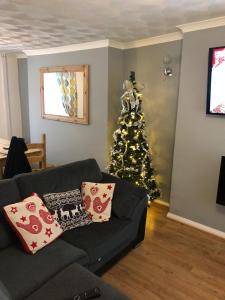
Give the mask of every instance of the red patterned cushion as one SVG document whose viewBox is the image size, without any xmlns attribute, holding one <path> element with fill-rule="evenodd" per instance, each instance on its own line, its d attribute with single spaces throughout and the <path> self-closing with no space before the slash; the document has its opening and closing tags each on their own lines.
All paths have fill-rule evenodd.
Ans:
<svg viewBox="0 0 225 300">
<path fill-rule="evenodd" d="M 24 200 L 24 201 L 6 206 L 3 209 L 6 217 L 9 223 L 15 231 L 19 238 L 23 246 L 26 251 L 33 254 L 54 240 L 61 235 L 63 231 L 58 223 L 52 216 L 46 207 L 41 199 L 35 194 L 32 195 Z"/>
<path fill-rule="evenodd" d="M 111 213 L 112 199 L 115 186 L 115 183 L 106 183 L 108 184 L 99 183 L 83 182 L 82 185 L 82 196 L 85 209 L 85 210 L 89 212 L 89 215 L 93 222 L 104 222 L 109 220 L 111 216 Z"/>
</svg>

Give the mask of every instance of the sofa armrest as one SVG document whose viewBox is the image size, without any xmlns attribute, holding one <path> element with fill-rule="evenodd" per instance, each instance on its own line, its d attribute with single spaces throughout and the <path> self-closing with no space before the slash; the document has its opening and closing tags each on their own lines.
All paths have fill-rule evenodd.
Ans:
<svg viewBox="0 0 225 300">
<path fill-rule="evenodd" d="M 144 188 L 140 188 L 135 186 L 129 182 L 116 177 L 106 173 L 102 173 L 103 177 L 101 182 L 104 183 L 116 183 L 112 202 L 112 212 L 119 218 L 131 218 L 131 220 L 134 214 L 137 207 L 143 203 L 143 207 L 146 206 L 147 208 L 147 192 Z"/>
</svg>

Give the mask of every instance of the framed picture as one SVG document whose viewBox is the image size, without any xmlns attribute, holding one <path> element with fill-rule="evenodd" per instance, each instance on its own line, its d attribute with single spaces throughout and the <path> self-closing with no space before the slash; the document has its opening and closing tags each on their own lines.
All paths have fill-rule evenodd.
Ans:
<svg viewBox="0 0 225 300">
<path fill-rule="evenodd" d="M 208 80 L 207 101 L 207 105 L 206 112 L 207 114 L 220 115 L 225 115 L 225 59 L 225 46 L 221 47 L 217 47 L 209 49 L 208 73 Z"/>
<path fill-rule="evenodd" d="M 88 124 L 89 120 L 88 115 L 88 65 L 78 65 L 76 66 L 50 67 L 44 67 L 40 69 L 40 84 L 41 106 L 41 114 L 42 118 L 52 120 L 74 123 L 83 124 Z"/>
</svg>

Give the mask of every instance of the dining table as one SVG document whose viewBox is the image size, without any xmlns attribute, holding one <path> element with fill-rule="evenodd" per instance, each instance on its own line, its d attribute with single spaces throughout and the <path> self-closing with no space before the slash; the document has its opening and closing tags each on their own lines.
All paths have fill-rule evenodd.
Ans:
<svg viewBox="0 0 225 300">
<path fill-rule="evenodd" d="M 3 169 L 5 165 L 7 157 L 9 145 L 10 145 L 10 141 L 9 140 L 0 138 L 0 178 L 2 177 L 3 173 Z M 25 153 L 28 158 L 34 156 L 40 155 L 41 153 L 41 149 L 35 148 L 33 149 L 28 149 Z"/>
</svg>

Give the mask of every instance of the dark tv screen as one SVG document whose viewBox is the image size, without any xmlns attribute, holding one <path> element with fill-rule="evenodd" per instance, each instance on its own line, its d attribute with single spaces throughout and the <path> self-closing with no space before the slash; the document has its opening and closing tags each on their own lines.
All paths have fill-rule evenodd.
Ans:
<svg viewBox="0 0 225 300">
<path fill-rule="evenodd" d="M 209 49 L 208 73 L 208 81 L 207 102 L 207 108 L 206 110 L 207 114 L 220 115 L 225 115 L 225 46 L 221 47 L 217 47 Z"/>
</svg>

